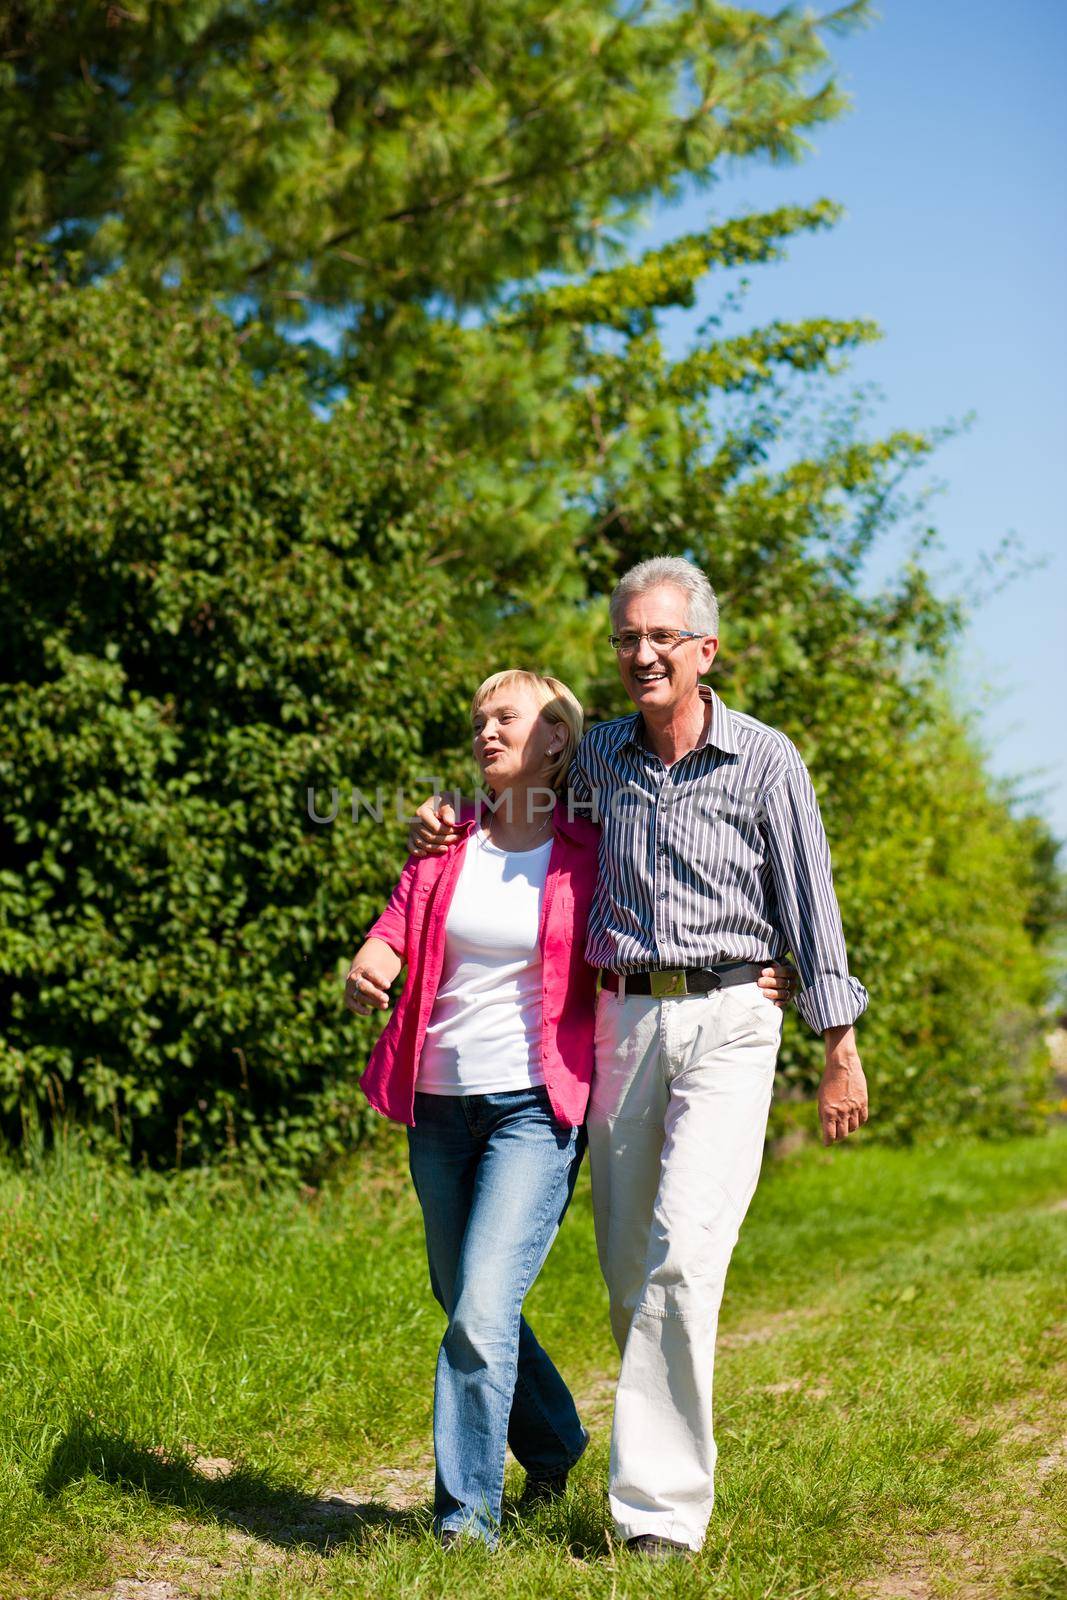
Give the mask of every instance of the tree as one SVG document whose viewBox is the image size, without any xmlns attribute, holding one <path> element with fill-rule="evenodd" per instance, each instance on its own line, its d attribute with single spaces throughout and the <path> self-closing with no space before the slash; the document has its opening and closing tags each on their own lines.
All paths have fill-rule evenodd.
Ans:
<svg viewBox="0 0 1067 1600">
<path fill-rule="evenodd" d="M 322 306 L 355 314 L 354 344 L 362 351 L 395 322 L 441 299 L 457 310 L 489 304 L 507 286 L 546 270 L 582 270 L 652 194 L 672 194 L 687 175 L 704 182 L 723 156 L 797 156 L 806 130 L 837 114 L 844 102 L 831 73 L 824 37 L 865 17 L 866 0 L 837 7 L 819 20 L 787 8 L 772 16 L 722 4 L 581 0 L 553 8 L 530 0 L 415 0 L 402 8 L 383 0 L 206 0 L 195 7 L 169 0 L 128 7 L 85 0 L 26 0 L 6 7 L 0 37 L 4 95 L 0 126 L 6 155 L 0 238 L 26 233 L 85 250 L 90 272 L 124 263 L 137 282 L 158 285 L 176 277 L 200 294 L 240 296 L 270 323 Z"/>
</svg>

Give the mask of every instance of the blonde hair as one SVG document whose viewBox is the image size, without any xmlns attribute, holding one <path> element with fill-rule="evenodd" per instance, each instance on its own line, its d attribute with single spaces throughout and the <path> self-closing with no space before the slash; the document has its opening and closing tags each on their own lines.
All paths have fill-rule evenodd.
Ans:
<svg viewBox="0 0 1067 1600">
<path fill-rule="evenodd" d="M 472 721 L 481 703 L 496 691 L 518 686 L 528 689 L 539 704 L 541 713 L 550 724 L 564 728 L 564 742 L 561 751 L 551 757 L 545 775 L 547 785 L 559 792 L 565 782 L 572 758 L 583 731 L 584 715 L 583 708 L 571 690 L 560 680 L 554 677 L 520 669 L 507 669 L 494 673 L 482 682 L 472 698 L 470 714 Z"/>
</svg>

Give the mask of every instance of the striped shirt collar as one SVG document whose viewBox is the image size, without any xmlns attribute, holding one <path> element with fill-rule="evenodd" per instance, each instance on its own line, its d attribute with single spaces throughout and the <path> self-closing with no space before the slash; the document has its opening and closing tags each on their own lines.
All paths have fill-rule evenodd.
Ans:
<svg viewBox="0 0 1067 1600">
<path fill-rule="evenodd" d="M 731 713 L 715 692 L 706 684 L 701 683 L 697 688 L 703 702 L 710 705 L 711 713 L 710 719 L 694 749 L 702 749 L 709 745 L 734 756 L 739 753 Z M 646 751 L 650 746 L 645 737 L 644 722 L 640 713 L 635 713 L 630 719 L 631 726 L 623 742 Z"/>
</svg>

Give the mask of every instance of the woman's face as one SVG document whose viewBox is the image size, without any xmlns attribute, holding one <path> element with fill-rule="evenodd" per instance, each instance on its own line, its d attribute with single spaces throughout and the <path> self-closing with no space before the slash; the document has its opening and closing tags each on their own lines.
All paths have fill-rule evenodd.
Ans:
<svg viewBox="0 0 1067 1600">
<path fill-rule="evenodd" d="M 550 758 L 563 748 L 566 733 L 561 725 L 550 723 L 543 715 L 540 705 L 530 688 L 520 683 L 514 683 L 493 692 L 479 703 L 472 717 L 474 756 L 487 784 L 497 791 L 518 781 L 528 783 L 543 779 Z"/>
</svg>

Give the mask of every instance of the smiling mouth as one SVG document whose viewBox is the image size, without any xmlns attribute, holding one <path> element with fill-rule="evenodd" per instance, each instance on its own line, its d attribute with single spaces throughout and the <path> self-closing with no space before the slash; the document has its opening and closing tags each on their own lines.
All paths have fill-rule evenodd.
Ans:
<svg viewBox="0 0 1067 1600">
<path fill-rule="evenodd" d="M 652 670 L 646 673 L 635 672 L 634 676 L 635 680 L 638 684 L 645 685 L 660 681 L 666 681 L 667 674 L 661 670 Z"/>
</svg>

